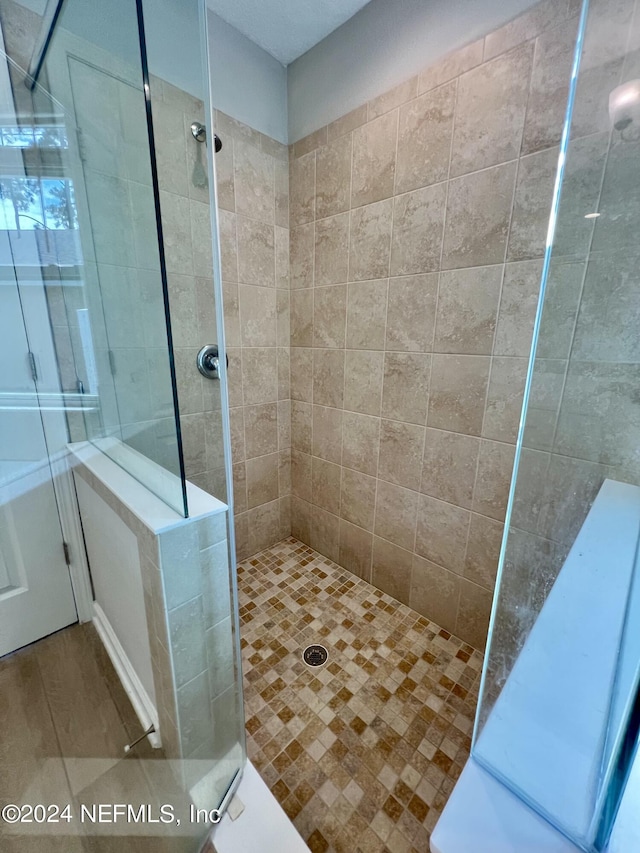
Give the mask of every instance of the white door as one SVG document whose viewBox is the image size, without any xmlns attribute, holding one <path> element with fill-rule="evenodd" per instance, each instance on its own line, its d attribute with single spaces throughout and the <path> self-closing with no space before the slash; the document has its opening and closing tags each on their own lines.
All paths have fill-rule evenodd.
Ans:
<svg viewBox="0 0 640 853">
<path fill-rule="evenodd" d="M 11 279 L 6 254 L 7 243 L 6 234 L 0 233 L 0 319 L 0 363 L 2 367 L 0 382 L 0 657 L 78 620 L 68 567 L 65 559 L 61 529 L 38 399 L 31 371 L 28 344 L 16 281 Z"/>
</svg>

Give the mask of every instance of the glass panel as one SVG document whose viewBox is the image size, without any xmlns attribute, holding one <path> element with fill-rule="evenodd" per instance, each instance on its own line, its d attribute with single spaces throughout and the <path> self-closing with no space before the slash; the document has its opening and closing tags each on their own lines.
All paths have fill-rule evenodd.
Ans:
<svg viewBox="0 0 640 853">
<path fill-rule="evenodd" d="M 231 448 L 218 229 L 218 211 L 215 194 L 213 128 L 209 83 L 212 75 L 208 50 L 206 0 L 184 6 L 180 22 L 183 38 L 173 39 L 170 18 L 148 13 L 145 26 L 150 90 L 161 210 L 180 407 L 180 418 L 185 448 L 185 472 L 189 481 L 225 503 L 232 504 L 232 479 Z M 205 634 L 208 653 L 213 720 L 213 740 L 202 758 L 217 757 L 215 784 L 218 795 L 223 796 L 232 779 L 237 781 L 246 759 L 233 520 L 228 514 L 228 574 L 218 577 L 214 569 L 203 566 L 203 576 L 214 592 L 215 611 L 225 615 L 220 621 L 207 621 L 207 603 L 204 595 Z M 196 369 L 196 356 L 201 346 L 217 344 L 220 352 L 220 380 L 204 379 Z M 206 142 L 196 140 L 191 125 L 204 124 L 207 134 Z"/>
<path fill-rule="evenodd" d="M 21 225 L 39 231 L 42 263 L 47 269 L 48 295 L 57 321 L 54 326 L 61 365 L 63 391 L 77 394 L 85 416 L 69 418 L 72 440 L 89 439 L 179 513 L 187 514 L 171 342 L 167 345 L 168 322 L 165 316 L 165 282 L 156 217 L 157 207 L 152 174 L 136 6 L 124 0 L 111 7 L 109 22 L 99 4 L 70 1 L 64 4 L 46 54 L 34 96 L 37 116 L 33 128 L 8 133 L 9 144 L 33 147 L 29 183 L 2 185 L 5 217 L 11 217 L 18 197 Z"/>
<path fill-rule="evenodd" d="M 637 271 L 640 256 L 636 222 L 640 207 L 640 96 L 627 101 L 630 123 L 608 115 L 611 90 L 640 76 L 640 11 L 632 0 L 615 3 L 597 0 L 585 6 L 583 42 L 577 43 L 581 63 L 570 120 L 559 207 L 543 280 L 537 341 L 534 348 L 524 426 L 520 436 L 517 475 L 512 492 L 473 751 L 476 758 L 584 849 L 601 849 L 627 771 L 620 758 L 638 689 L 640 610 L 636 572 L 640 509 L 640 427 Z"/>
<path fill-rule="evenodd" d="M 148 626 L 155 704 L 164 754 L 150 751 L 150 761 L 122 763 L 120 746 L 100 743 L 64 749 L 77 799 L 98 797 L 102 791 L 119 792 L 119 802 L 170 802 L 183 823 L 161 827 L 167 850 L 197 850 L 213 810 L 225 806 L 245 764 L 245 752 L 233 531 L 208 549 L 202 546 L 204 524 L 212 503 L 196 487 L 225 500 L 231 470 L 228 408 L 224 362 L 221 381 L 204 380 L 197 371 L 195 355 L 203 343 L 217 343 L 224 354 L 224 337 L 214 298 L 214 257 L 217 298 L 221 291 L 217 250 L 212 151 L 194 139 L 189 127 L 195 119 L 209 126 L 207 63 L 194 47 L 148 70 L 140 57 L 136 0 L 119 0 L 105 12 L 104 3 L 66 0 L 33 93 L 36 117 L 23 117 L 0 148 L 25 157 L 29 177 L 22 181 L 10 175 L 2 189 L 0 213 L 16 236 L 11 248 L 25 292 L 37 268 L 55 345 L 57 402 L 65 411 L 72 440 L 89 439 L 178 511 L 186 513 L 180 476 L 180 430 L 184 430 L 192 517 L 162 532 L 156 566 L 142 559 L 141 578 L 127 578 L 143 594 Z M 84 482 L 77 478 L 87 545 L 94 569 L 106 554 L 98 547 Z M 180 387 L 171 384 L 174 352 L 167 348 L 166 310 L 169 300 L 175 322 Z M 150 148 L 145 109 L 155 112 L 160 198 L 152 181 L 156 152 Z M 189 65 L 198 86 L 179 87 L 171 75 Z M 191 5 L 196 33 L 204 26 L 205 2 Z M 192 590 L 189 599 L 171 600 L 170 584 L 178 577 L 180 589 Z M 208 819 L 188 820 L 191 804 L 207 810 Z M 166 240 L 166 267 L 158 237 L 157 210 Z M 116 835 L 114 827 L 89 828 L 87 834 Z M 156 34 L 170 23 L 154 20 Z M 124 547 L 119 536 L 113 553 Z M 167 140 L 164 120 L 173 130 Z M 146 654 L 146 634 L 139 646 Z"/>
<path fill-rule="evenodd" d="M 22 146 L 33 146 L 33 131 L 19 126 L 10 83 L 10 68 L 4 52 L 3 34 L 0 29 L 0 112 L 3 118 L 3 143 L 0 147 L 0 362 L 2 366 L 0 388 L 0 657 L 78 620 L 69 571 L 64 558 L 61 527 L 52 475 L 52 463 L 68 440 L 64 416 L 60 405 L 55 356 L 44 289 L 37 269 L 30 270 L 28 286 L 18 286 L 17 270 L 20 259 L 37 259 L 34 224 L 43 213 L 40 182 L 26 177 Z"/>
</svg>

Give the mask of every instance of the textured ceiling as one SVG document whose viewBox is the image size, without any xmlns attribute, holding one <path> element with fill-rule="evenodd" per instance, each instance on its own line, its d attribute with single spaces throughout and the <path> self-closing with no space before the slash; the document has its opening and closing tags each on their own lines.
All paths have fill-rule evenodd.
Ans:
<svg viewBox="0 0 640 853">
<path fill-rule="evenodd" d="M 351 17 L 367 4 L 368 0 L 208 0 L 208 6 L 214 12 L 285 65 L 304 53 Z"/>
</svg>

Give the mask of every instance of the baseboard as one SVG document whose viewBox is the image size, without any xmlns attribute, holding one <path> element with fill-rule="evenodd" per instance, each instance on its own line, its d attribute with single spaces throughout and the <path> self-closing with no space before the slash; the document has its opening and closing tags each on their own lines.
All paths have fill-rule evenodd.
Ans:
<svg viewBox="0 0 640 853">
<path fill-rule="evenodd" d="M 156 728 L 156 732 L 148 736 L 149 741 L 154 748 L 162 747 L 159 732 L 159 723 L 156 707 L 146 691 L 100 605 L 93 602 L 93 623 L 100 637 L 112 663 L 139 719 L 143 730 L 147 729 L 152 725 Z"/>
</svg>

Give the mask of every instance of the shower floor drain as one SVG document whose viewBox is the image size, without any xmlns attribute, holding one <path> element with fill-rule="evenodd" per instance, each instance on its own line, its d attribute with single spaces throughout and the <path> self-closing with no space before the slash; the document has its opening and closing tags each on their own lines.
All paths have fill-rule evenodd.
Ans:
<svg viewBox="0 0 640 853">
<path fill-rule="evenodd" d="M 313 644 L 306 648 L 303 653 L 303 661 L 310 666 L 321 666 L 328 660 L 328 653 L 326 648 L 317 644 Z"/>
</svg>

